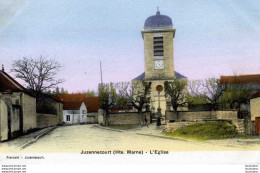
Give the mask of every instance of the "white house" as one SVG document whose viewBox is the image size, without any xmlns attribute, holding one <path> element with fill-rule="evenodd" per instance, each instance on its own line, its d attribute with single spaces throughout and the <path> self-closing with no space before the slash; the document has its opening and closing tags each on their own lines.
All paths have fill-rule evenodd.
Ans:
<svg viewBox="0 0 260 173">
<path fill-rule="evenodd" d="M 85 95 L 79 94 L 64 94 L 60 95 L 56 96 L 59 98 L 60 98 L 63 103 L 63 122 L 66 124 L 76 124 L 87 123 L 87 118 L 88 112 L 86 104 L 84 100 L 85 99 Z"/>
<path fill-rule="evenodd" d="M 92 124 L 98 122 L 97 118 L 99 106 L 99 98 L 95 96 L 90 97 L 86 97 L 86 94 L 60 94 L 55 96 L 63 102 L 63 122 L 66 124 L 73 124 L 88 123 Z"/>
<path fill-rule="evenodd" d="M 66 124 L 74 124 L 87 123 L 87 109 L 83 101 L 78 109 L 78 107 L 75 107 L 75 109 L 71 109 L 71 108 L 67 110 L 63 110 L 63 122 Z"/>
</svg>

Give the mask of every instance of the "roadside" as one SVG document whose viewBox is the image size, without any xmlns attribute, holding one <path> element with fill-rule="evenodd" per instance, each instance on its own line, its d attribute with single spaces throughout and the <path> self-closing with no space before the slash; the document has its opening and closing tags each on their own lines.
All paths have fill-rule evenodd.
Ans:
<svg viewBox="0 0 260 173">
<path fill-rule="evenodd" d="M 14 150 L 18 150 L 18 151 L 23 149 L 35 142 L 40 138 L 42 137 L 56 128 L 58 127 L 48 127 L 39 130 L 32 133 L 27 134 L 19 137 L 19 138 L 12 139 L 8 141 L 5 141 L 0 143 L 0 152 L 9 152 Z M 5 150 L 8 148 L 11 150 L 9 151 Z"/>
<path fill-rule="evenodd" d="M 102 128 L 100 129 L 115 131 L 123 133 L 128 133 L 155 138 L 167 139 L 169 140 L 184 141 L 192 143 L 203 144 L 208 144 L 217 146 L 228 147 L 238 148 L 247 150 L 250 149 L 254 150 L 259 149 L 260 143 L 260 136 L 253 136 L 246 138 L 236 138 L 222 139 L 203 141 L 197 141 L 186 139 L 174 137 L 166 136 L 164 132 L 163 131 L 163 126 L 161 126 L 157 127 L 156 124 L 151 124 L 147 127 L 148 126 L 142 126 L 144 127 L 137 126 L 134 128 L 129 129 L 125 129 L 121 128 L 122 129 L 116 129 L 112 126 L 103 126 L 97 125 L 94 127 L 98 128 Z"/>
</svg>

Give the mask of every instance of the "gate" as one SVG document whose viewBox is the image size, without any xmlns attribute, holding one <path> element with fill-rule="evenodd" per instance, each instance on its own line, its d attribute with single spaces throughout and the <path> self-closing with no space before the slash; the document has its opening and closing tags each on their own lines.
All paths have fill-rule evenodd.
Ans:
<svg viewBox="0 0 260 173">
<path fill-rule="evenodd" d="M 255 131 L 257 135 L 260 135 L 260 117 L 256 117 L 255 120 Z"/>
</svg>

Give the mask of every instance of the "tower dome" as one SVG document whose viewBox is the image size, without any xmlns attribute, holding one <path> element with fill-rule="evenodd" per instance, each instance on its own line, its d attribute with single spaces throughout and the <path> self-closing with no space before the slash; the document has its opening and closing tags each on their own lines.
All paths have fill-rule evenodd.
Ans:
<svg viewBox="0 0 260 173">
<path fill-rule="evenodd" d="M 157 10 L 156 15 L 151 16 L 146 19 L 144 26 L 144 30 L 150 30 L 165 29 L 169 29 L 173 28 L 172 23 L 172 22 L 171 18 L 165 15 L 161 15 L 159 10 L 158 12 Z"/>
</svg>

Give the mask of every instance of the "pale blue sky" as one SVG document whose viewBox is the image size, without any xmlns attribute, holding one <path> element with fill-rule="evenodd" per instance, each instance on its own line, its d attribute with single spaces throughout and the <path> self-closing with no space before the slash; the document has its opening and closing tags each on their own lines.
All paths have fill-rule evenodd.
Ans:
<svg viewBox="0 0 260 173">
<path fill-rule="evenodd" d="M 72 92 L 90 89 L 96 89 L 97 85 L 100 80 L 99 61 L 102 61 L 104 82 L 129 81 L 144 71 L 144 54 L 141 33 L 146 18 L 155 14 L 157 5 L 162 13 L 171 17 L 176 31 L 174 42 L 175 70 L 191 79 L 202 79 L 207 77 L 223 75 L 231 75 L 235 71 L 239 73 L 260 73 L 260 0 L 218 0 L 214 1 L 198 0 L 118 0 L 111 1 L 99 0 L 92 1 L 80 0 L 43 0 L 0 0 L 0 64 L 5 64 L 6 71 L 10 71 L 12 61 L 24 56 L 31 57 L 47 56 L 53 57 L 64 66 L 60 73 L 60 77 L 64 78 L 66 82 L 60 86 Z"/>
</svg>

